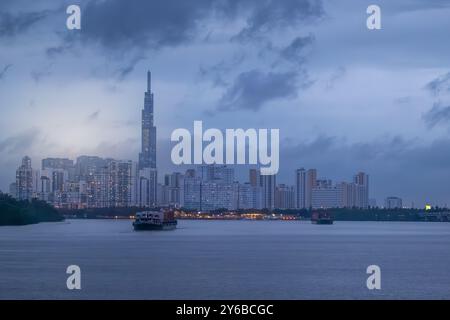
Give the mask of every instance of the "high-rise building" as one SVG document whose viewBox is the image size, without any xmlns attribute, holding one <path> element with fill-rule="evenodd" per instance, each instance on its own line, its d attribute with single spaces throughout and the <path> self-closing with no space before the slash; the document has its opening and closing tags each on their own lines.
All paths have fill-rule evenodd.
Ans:
<svg viewBox="0 0 450 320">
<path fill-rule="evenodd" d="M 296 189 L 292 186 L 288 186 L 284 184 L 281 184 L 276 187 L 275 194 L 275 208 L 286 209 L 293 209 L 295 206 L 295 194 L 294 189 Z"/>
<path fill-rule="evenodd" d="M 238 205 L 238 187 L 237 183 L 234 183 L 234 169 L 226 165 L 203 165 L 198 168 L 201 175 L 201 187 L 200 206 L 202 211 L 209 211 L 219 209 L 230 209 L 228 210 L 236 209 Z"/>
<path fill-rule="evenodd" d="M 262 195 L 260 186 L 254 186 L 250 183 L 239 184 L 238 189 L 238 209 L 262 209 L 261 199 Z"/>
<path fill-rule="evenodd" d="M 158 183 L 157 186 L 157 205 L 160 206 L 164 207 L 169 205 L 169 188 L 168 186 L 164 184 Z"/>
<path fill-rule="evenodd" d="M 73 181 L 77 180 L 76 179 L 76 172 L 75 168 L 74 161 L 66 158 L 46 158 L 42 160 L 42 170 L 47 169 L 56 169 L 63 170 L 67 171 L 67 176 L 68 180 Z"/>
<path fill-rule="evenodd" d="M 157 173 L 156 169 L 152 168 L 146 168 L 139 170 L 139 174 L 137 182 L 137 205 L 141 207 L 156 207 L 158 198 L 157 193 L 158 188 L 157 183 Z"/>
<path fill-rule="evenodd" d="M 108 161 L 112 159 L 105 159 L 95 156 L 79 156 L 76 161 L 75 168 L 75 180 L 78 181 L 82 180 L 88 182 L 92 180 L 94 174 L 100 171 L 108 165 Z"/>
<path fill-rule="evenodd" d="M 167 190 L 167 204 L 171 206 L 178 207 L 182 207 L 184 204 L 184 176 L 178 172 L 173 172 L 175 173 L 165 175 L 164 184 Z"/>
<path fill-rule="evenodd" d="M 31 200 L 33 196 L 33 170 L 31 164 L 31 158 L 27 156 L 22 158 L 22 163 L 16 171 L 16 195 L 17 199 L 22 200 Z"/>
<path fill-rule="evenodd" d="M 85 207 L 85 204 L 83 207 L 82 198 L 82 194 L 83 183 L 70 181 L 65 183 L 64 192 L 61 197 L 60 202 L 60 207 L 73 209 L 77 209 Z"/>
<path fill-rule="evenodd" d="M 142 111 L 141 145 L 141 151 L 139 155 L 139 162 L 138 166 L 139 170 L 136 185 L 136 204 L 142 207 L 155 207 L 158 202 L 158 188 L 156 162 L 156 128 L 154 125 L 154 96 L 151 87 L 151 74 L 149 70 L 147 73 L 147 89 L 144 96 L 144 107 Z"/>
<path fill-rule="evenodd" d="M 352 208 L 356 206 L 356 199 L 355 201 L 356 193 L 356 184 L 347 182 L 341 182 L 336 185 L 339 201 L 339 207 L 344 208 Z"/>
<path fill-rule="evenodd" d="M 314 209 L 324 208 L 322 209 L 331 208 L 336 208 L 340 206 L 338 189 L 337 187 L 327 183 L 322 183 L 312 189 L 312 198 L 311 207 Z"/>
<path fill-rule="evenodd" d="M 109 171 L 107 166 L 96 168 L 96 171 L 89 174 L 89 178 L 87 190 L 87 201 L 88 207 L 100 208 L 104 208 L 109 206 L 108 188 L 109 182 Z"/>
<path fill-rule="evenodd" d="M 42 169 L 41 171 L 40 169 L 38 184 L 37 188 L 38 198 L 43 201 L 52 202 L 53 198 L 52 197 L 52 177 L 53 179 L 52 170 L 50 169 Z"/>
<path fill-rule="evenodd" d="M 271 210 L 275 208 L 275 195 L 276 179 L 276 175 L 261 175 L 262 187 L 262 206 L 263 208 Z"/>
<path fill-rule="evenodd" d="M 307 208 L 306 203 L 306 172 L 304 168 L 301 168 L 296 170 L 295 181 L 295 207 L 299 209 L 302 209 Z"/>
<path fill-rule="evenodd" d="M 144 107 L 142 111 L 142 121 L 141 144 L 141 152 L 139 155 L 139 169 L 149 168 L 156 169 L 156 128 L 154 125 L 154 96 L 151 90 L 151 73 L 149 70 L 147 73 L 147 90 L 144 97 Z"/>
<path fill-rule="evenodd" d="M 251 186 L 256 187 L 260 187 L 261 185 L 261 179 L 260 170 L 256 169 L 250 169 L 249 172 L 249 182 Z"/>
<path fill-rule="evenodd" d="M 354 182 L 356 185 L 356 189 L 355 206 L 359 208 L 367 208 L 369 204 L 369 176 L 363 172 L 358 172 L 354 177 Z"/>
<path fill-rule="evenodd" d="M 317 170 L 315 169 L 309 169 L 306 173 L 306 177 L 305 198 L 305 207 L 307 208 L 311 208 L 312 206 L 312 191 L 317 185 Z"/>
<path fill-rule="evenodd" d="M 195 209 L 203 211 L 210 211 L 218 209 L 225 209 L 232 210 L 238 208 L 239 196 L 239 187 L 238 183 L 234 182 L 234 169 L 225 165 L 203 165 L 198 167 L 198 171 L 191 169 L 187 170 L 183 180 L 184 192 L 183 202 L 185 207 L 189 209 Z"/>
<path fill-rule="evenodd" d="M 186 170 L 186 173 L 184 179 L 184 205 L 187 209 L 191 209 L 202 210 L 201 204 L 201 200 L 202 182 L 201 177 L 197 176 L 197 172 L 193 169 Z"/>
<path fill-rule="evenodd" d="M 206 182 L 219 181 L 222 183 L 232 184 L 234 181 L 234 169 L 226 165 L 218 165 L 212 164 L 214 165 L 201 165 L 200 169 L 202 181 Z"/>
<path fill-rule="evenodd" d="M 108 192 L 108 207 L 128 207 L 132 205 L 133 191 L 133 184 L 134 174 L 133 165 L 132 161 L 122 161 L 114 160 L 109 163 L 108 168 L 108 186 L 107 184 Z"/>
</svg>

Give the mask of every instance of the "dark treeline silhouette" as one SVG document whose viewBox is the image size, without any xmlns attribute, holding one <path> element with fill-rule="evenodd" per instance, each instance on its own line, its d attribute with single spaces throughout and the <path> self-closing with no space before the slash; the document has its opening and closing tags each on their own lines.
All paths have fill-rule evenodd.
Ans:
<svg viewBox="0 0 450 320">
<path fill-rule="evenodd" d="M 35 199 L 31 201 L 26 200 L 22 201 L 17 200 L 6 194 L 0 193 L 0 225 L 21 225 L 32 224 L 42 222 L 55 222 L 64 220 L 64 217 L 54 208 L 45 202 Z"/>
</svg>

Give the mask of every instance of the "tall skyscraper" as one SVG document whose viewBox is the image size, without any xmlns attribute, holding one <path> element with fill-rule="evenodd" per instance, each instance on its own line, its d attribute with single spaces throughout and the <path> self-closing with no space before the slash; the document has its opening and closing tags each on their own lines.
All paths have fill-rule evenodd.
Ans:
<svg viewBox="0 0 450 320">
<path fill-rule="evenodd" d="M 299 209 L 303 209 L 306 208 L 306 202 L 305 204 L 306 196 L 306 172 L 304 168 L 301 168 L 296 170 L 295 183 L 295 207 Z"/>
<path fill-rule="evenodd" d="M 33 196 L 33 172 L 31 164 L 31 158 L 26 156 L 23 157 L 21 166 L 17 169 L 16 174 L 16 197 L 20 200 L 31 200 Z"/>
<path fill-rule="evenodd" d="M 144 108 L 142 113 L 141 151 L 139 155 L 139 163 L 138 165 L 139 171 L 137 179 L 137 186 L 136 201 L 140 206 L 151 207 L 156 206 L 157 202 L 157 181 L 156 158 L 156 128 L 154 125 L 154 96 L 151 89 L 151 72 L 147 71 L 147 90 L 144 97 Z"/>
<path fill-rule="evenodd" d="M 276 175 L 261 175 L 262 187 L 262 203 L 263 208 L 271 210 L 275 208 L 275 197 L 276 179 Z"/>
<path fill-rule="evenodd" d="M 154 97 L 151 91 L 151 73 L 149 70 L 147 73 L 147 91 L 145 92 L 144 103 L 144 108 L 142 112 L 141 152 L 139 155 L 139 169 L 149 168 L 156 169 L 156 128 L 154 125 Z"/>
<path fill-rule="evenodd" d="M 366 208 L 368 207 L 369 195 L 369 176 L 363 172 L 358 172 L 354 177 L 354 182 L 356 185 L 356 207 L 361 208 Z"/>
<path fill-rule="evenodd" d="M 306 178 L 305 199 L 305 207 L 307 208 L 311 208 L 312 206 L 312 193 L 313 189 L 317 186 L 317 170 L 315 169 L 309 169 L 306 173 Z"/>
</svg>

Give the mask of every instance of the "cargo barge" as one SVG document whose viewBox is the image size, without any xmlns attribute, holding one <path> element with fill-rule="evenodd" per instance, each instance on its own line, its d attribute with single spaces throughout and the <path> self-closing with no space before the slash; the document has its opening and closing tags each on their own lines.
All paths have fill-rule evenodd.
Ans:
<svg viewBox="0 0 450 320">
<path fill-rule="evenodd" d="M 134 230 L 138 231 L 143 230 L 172 230 L 176 229 L 177 221 L 174 216 L 174 211 L 164 211 L 166 212 L 158 211 L 143 211 L 141 212 L 137 212 L 135 216 L 135 220 L 133 223 Z"/>
<path fill-rule="evenodd" d="M 311 222 L 314 224 L 330 225 L 333 224 L 333 220 L 332 216 L 328 213 L 324 212 L 313 212 L 311 218 Z"/>
</svg>

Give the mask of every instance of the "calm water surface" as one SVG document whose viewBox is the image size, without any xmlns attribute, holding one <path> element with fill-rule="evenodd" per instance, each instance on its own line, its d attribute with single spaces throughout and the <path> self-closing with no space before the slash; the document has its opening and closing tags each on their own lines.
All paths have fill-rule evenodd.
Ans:
<svg viewBox="0 0 450 320">
<path fill-rule="evenodd" d="M 130 221 L 112 220 L 69 220 L 61 223 L 47 223 L 18 227 L 0 227 L 0 299 L 232 299 L 431 299 L 450 299 L 450 223 L 338 222 L 331 226 L 312 225 L 308 222 L 292 221 L 179 221 L 179 227 L 176 231 L 156 232 L 133 232 Z M 82 272 L 82 290 L 72 292 L 66 288 L 66 267 L 72 264 L 80 265 Z M 380 265 L 382 273 L 382 290 L 369 291 L 366 287 L 366 267 L 372 264 Z"/>
</svg>

